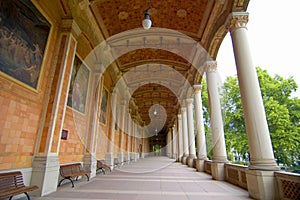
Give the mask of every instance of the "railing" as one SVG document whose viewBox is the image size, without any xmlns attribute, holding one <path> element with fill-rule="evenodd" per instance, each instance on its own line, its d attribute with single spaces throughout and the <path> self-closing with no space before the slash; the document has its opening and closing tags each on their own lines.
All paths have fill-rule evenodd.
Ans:
<svg viewBox="0 0 300 200">
<path fill-rule="evenodd" d="M 212 174 L 211 169 L 211 165 L 212 161 L 210 160 L 205 160 L 204 163 L 204 171 L 209 174 Z"/>
<path fill-rule="evenodd" d="M 235 185 L 242 187 L 242 188 L 247 189 L 247 188 L 246 169 L 249 167 L 245 166 L 234 164 L 225 164 L 225 180 Z"/>
<path fill-rule="evenodd" d="M 279 195 L 280 199 L 300 199 L 300 174 L 291 173 L 287 172 L 275 172 L 274 175 L 276 179 L 279 191 Z"/>
</svg>

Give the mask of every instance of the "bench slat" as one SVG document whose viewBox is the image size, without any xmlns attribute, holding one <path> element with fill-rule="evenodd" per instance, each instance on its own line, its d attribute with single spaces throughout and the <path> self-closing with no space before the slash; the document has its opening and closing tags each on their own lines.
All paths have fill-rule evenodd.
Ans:
<svg viewBox="0 0 300 200">
<path fill-rule="evenodd" d="M 25 193 L 28 198 L 29 198 L 28 194 L 26 193 L 37 189 L 39 188 L 35 185 L 31 186 L 26 186 L 24 185 L 22 173 L 19 171 L 17 171 L 15 172 L 0 173 L 0 196 L 1 198 L 10 197 L 20 194 Z"/>
</svg>

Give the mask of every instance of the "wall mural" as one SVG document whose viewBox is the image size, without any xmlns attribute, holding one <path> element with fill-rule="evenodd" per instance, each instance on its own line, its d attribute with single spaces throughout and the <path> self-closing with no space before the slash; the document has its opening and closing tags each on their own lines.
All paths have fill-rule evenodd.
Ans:
<svg viewBox="0 0 300 200">
<path fill-rule="evenodd" d="M 40 74 L 42 62 L 48 36 L 50 29 L 50 25 L 42 15 L 29 0 L 0 0 L 0 71 L 29 86 L 35 89 L 37 88 L 38 81 Z"/>
<path fill-rule="evenodd" d="M 78 111 L 82 113 L 85 113 L 85 108 L 87 95 L 89 79 L 89 70 L 76 55 L 75 55 L 72 72 L 69 90 L 68 94 L 68 98 L 67 105 Z"/>
<path fill-rule="evenodd" d="M 101 103 L 100 118 L 100 122 L 104 124 L 106 124 L 107 109 L 108 99 L 108 93 L 107 89 L 103 87 L 102 94 Z"/>
</svg>

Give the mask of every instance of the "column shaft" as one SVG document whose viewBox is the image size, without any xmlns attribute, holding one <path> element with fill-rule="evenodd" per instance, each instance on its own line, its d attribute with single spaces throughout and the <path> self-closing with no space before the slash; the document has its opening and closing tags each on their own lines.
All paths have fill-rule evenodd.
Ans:
<svg viewBox="0 0 300 200">
<path fill-rule="evenodd" d="M 172 140 L 173 138 L 172 142 L 173 146 L 172 144 L 173 148 L 171 149 L 173 150 L 172 154 L 174 154 L 171 156 L 175 159 L 177 159 L 177 137 L 178 139 L 175 126 L 173 126 L 172 131 Z"/>
<path fill-rule="evenodd" d="M 179 162 L 180 162 L 183 155 L 183 138 L 182 134 L 183 136 L 182 129 L 182 115 L 180 114 L 178 114 L 178 154 Z"/>
<path fill-rule="evenodd" d="M 188 142 L 188 135 L 187 118 L 186 107 L 182 107 L 181 109 L 182 115 L 182 119 L 183 135 L 182 139 L 183 137 L 183 156 L 186 157 L 189 155 Z"/>
<path fill-rule="evenodd" d="M 187 104 L 187 115 L 188 129 L 188 133 L 189 155 L 190 158 L 195 158 L 196 154 L 195 149 L 195 142 L 194 125 L 193 108 L 193 98 L 192 100 L 191 98 L 186 100 Z"/>
<path fill-rule="evenodd" d="M 251 157 L 249 169 L 275 170 L 279 169 L 275 161 L 267 122 L 261 93 L 257 75 L 255 68 L 253 64 L 248 41 L 246 24 L 249 16 L 244 13 L 236 13 L 232 15 L 231 34 L 235 57 L 241 97 L 245 120 L 246 130 L 248 138 L 249 148 Z"/>
<path fill-rule="evenodd" d="M 205 136 L 205 132 L 203 118 L 202 102 L 201 93 L 202 86 L 200 85 L 194 85 L 194 99 L 195 103 L 194 104 L 196 125 L 197 137 L 196 135 L 197 141 L 196 139 L 197 149 L 197 155 L 198 159 L 205 160 L 207 160 L 206 140 Z"/>
<path fill-rule="evenodd" d="M 211 131 L 212 129 L 213 151 L 213 161 L 218 162 L 227 162 L 227 157 L 223 125 L 221 107 L 220 103 L 219 94 L 218 82 L 217 65 L 216 61 L 208 61 L 206 64 L 206 68 L 207 84 L 209 100 L 210 109 Z"/>
</svg>

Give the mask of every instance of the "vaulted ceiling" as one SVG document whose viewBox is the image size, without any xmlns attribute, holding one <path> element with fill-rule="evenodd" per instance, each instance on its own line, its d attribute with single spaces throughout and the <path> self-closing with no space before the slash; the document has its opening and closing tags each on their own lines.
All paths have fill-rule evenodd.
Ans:
<svg viewBox="0 0 300 200">
<path fill-rule="evenodd" d="M 149 124 L 151 120 L 151 113 L 154 105 L 161 110 L 162 106 L 166 117 L 166 122 L 161 131 L 165 133 L 173 124 L 179 110 L 182 99 L 186 98 L 186 85 L 192 85 L 200 82 L 202 78 L 203 73 L 201 60 L 209 58 L 215 59 L 220 45 L 228 30 L 225 25 L 228 17 L 232 12 L 242 11 L 246 11 L 249 0 L 129 0 L 90 0 L 86 4 L 87 0 L 70 0 L 69 4 L 70 10 L 74 10 L 73 6 L 79 6 L 81 10 L 87 9 L 92 14 L 79 18 L 78 23 L 86 23 L 87 18 L 93 17 L 97 27 L 94 31 L 100 31 L 86 34 L 101 34 L 109 48 L 119 75 L 121 75 L 127 86 L 127 88 L 131 95 L 131 100 L 135 105 L 135 114 L 140 116 L 141 121 L 145 124 Z M 142 21 L 144 17 L 144 12 L 151 6 L 149 10 L 152 22 L 152 27 L 148 30 L 142 30 Z M 120 77 L 117 77 L 114 82 L 120 81 Z"/>
</svg>

